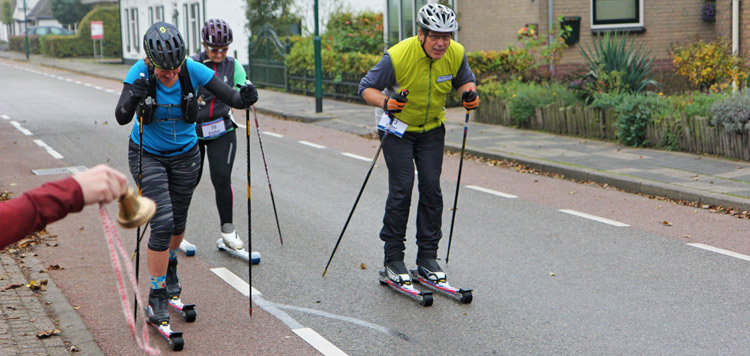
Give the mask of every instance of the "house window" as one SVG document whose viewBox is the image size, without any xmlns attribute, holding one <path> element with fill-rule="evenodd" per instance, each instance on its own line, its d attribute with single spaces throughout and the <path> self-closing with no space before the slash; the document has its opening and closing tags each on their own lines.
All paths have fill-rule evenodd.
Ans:
<svg viewBox="0 0 750 356">
<path fill-rule="evenodd" d="M 190 5 L 190 12 L 189 16 L 190 20 L 190 34 L 191 48 L 193 49 L 193 53 L 199 53 L 200 51 L 201 38 L 200 33 L 200 13 L 199 9 L 200 7 L 198 3 L 194 3 Z"/>
<path fill-rule="evenodd" d="M 149 26 L 153 25 L 155 23 L 154 18 L 154 8 L 150 6 L 148 9 L 149 17 Z"/>
<path fill-rule="evenodd" d="M 125 25 L 127 36 L 126 35 L 127 51 L 130 52 L 131 50 L 131 43 L 130 24 L 129 13 L 130 13 L 129 9 L 125 9 L 124 13 L 125 21 Z"/>
<path fill-rule="evenodd" d="M 136 52 L 139 52 L 140 48 L 139 22 L 138 15 L 138 8 L 132 8 L 130 16 L 130 32 L 132 36 L 133 47 Z"/>
<path fill-rule="evenodd" d="M 384 21 L 384 29 L 386 40 L 386 46 L 391 47 L 403 39 L 417 35 L 418 28 L 415 20 L 418 10 L 428 2 L 435 3 L 435 1 L 421 0 L 387 0 L 387 4 L 386 15 Z M 455 0 L 441 0 L 437 2 L 448 6 L 455 10 Z"/>
<path fill-rule="evenodd" d="M 165 21 L 164 12 L 164 5 L 155 7 L 155 21 L 158 22 L 163 22 Z"/>
<path fill-rule="evenodd" d="M 592 29 L 603 28 L 634 27 L 643 27 L 643 0 L 592 0 Z"/>
</svg>

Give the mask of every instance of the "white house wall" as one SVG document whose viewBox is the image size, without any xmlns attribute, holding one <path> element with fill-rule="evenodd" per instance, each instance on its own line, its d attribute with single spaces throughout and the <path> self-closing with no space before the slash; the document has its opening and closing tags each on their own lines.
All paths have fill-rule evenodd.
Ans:
<svg viewBox="0 0 750 356">
<path fill-rule="evenodd" d="M 185 0 L 177 1 L 139 0 L 120 0 L 120 7 L 123 57 L 126 62 L 132 63 L 144 57 L 145 53 L 142 47 L 143 35 L 152 23 L 151 16 L 152 12 L 155 23 L 160 8 L 163 8 L 163 21 L 173 24 L 178 28 L 186 42 L 189 56 L 201 51 L 201 38 L 200 31 L 207 18 L 220 18 L 226 21 L 233 29 L 234 41 L 230 47 L 230 54 L 237 53 L 237 59 L 244 65 L 248 64 L 247 49 L 248 43 L 246 27 L 245 8 L 245 0 Z"/>
</svg>

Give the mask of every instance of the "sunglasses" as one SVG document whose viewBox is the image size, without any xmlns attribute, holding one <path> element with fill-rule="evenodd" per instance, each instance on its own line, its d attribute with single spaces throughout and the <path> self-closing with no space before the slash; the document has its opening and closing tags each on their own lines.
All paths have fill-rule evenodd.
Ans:
<svg viewBox="0 0 750 356">
<path fill-rule="evenodd" d="M 207 46 L 208 50 L 213 53 L 223 53 L 228 51 L 228 47 L 218 48 L 211 47 Z"/>
<path fill-rule="evenodd" d="M 426 36 L 432 39 L 430 40 L 437 42 L 438 40 L 442 40 L 444 42 L 450 42 L 451 38 L 451 35 L 440 35 L 430 34 Z"/>
</svg>

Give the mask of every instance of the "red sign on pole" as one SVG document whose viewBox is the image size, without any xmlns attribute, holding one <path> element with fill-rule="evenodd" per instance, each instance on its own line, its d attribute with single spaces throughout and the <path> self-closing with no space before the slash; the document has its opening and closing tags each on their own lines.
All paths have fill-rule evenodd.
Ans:
<svg viewBox="0 0 750 356">
<path fill-rule="evenodd" d="M 91 38 L 94 40 L 99 39 L 103 39 L 104 35 L 103 21 L 91 21 Z"/>
</svg>

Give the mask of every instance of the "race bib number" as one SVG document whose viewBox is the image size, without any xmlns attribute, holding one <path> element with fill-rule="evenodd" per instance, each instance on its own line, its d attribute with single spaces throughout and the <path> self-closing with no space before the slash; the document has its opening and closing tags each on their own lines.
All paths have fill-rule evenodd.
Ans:
<svg viewBox="0 0 750 356">
<path fill-rule="evenodd" d="M 378 124 L 378 129 L 385 132 L 388 128 L 387 133 L 396 135 L 398 137 L 402 137 L 404 133 L 408 127 L 408 124 L 402 122 L 398 119 L 394 118 L 392 123 L 389 129 L 390 118 L 385 112 L 381 117 L 381 118 Z"/>
<path fill-rule="evenodd" d="M 204 138 L 210 138 L 218 136 L 226 132 L 226 128 L 224 122 L 224 118 L 221 118 L 214 121 L 203 123 L 201 125 L 202 132 Z"/>
<path fill-rule="evenodd" d="M 447 75 L 441 76 L 438 77 L 436 82 L 439 83 L 451 80 L 453 79 L 453 75 L 449 75 L 451 74 Z"/>
</svg>

